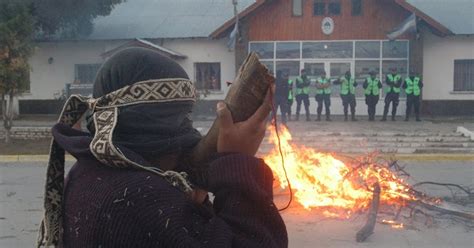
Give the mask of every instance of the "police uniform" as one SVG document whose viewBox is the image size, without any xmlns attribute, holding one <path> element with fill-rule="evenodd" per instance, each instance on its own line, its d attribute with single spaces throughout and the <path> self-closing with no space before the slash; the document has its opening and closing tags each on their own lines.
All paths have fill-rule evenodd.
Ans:
<svg viewBox="0 0 474 248">
<path fill-rule="evenodd" d="M 423 86 L 423 84 L 420 77 L 418 76 L 410 75 L 412 76 L 407 77 L 404 82 L 403 87 L 407 96 L 406 116 L 405 121 L 409 121 L 409 116 L 411 112 L 411 108 L 414 107 L 415 117 L 416 115 L 416 121 L 421 121 L 419 116 L 420 108 L 420 100 L 421 90 Z"/>
<path fill-rule="evenodd" d="M 331 105 L 330 98 L 331 92 L 330 83 L 329 79 L 326 77 L 321 77 L 317 79 L 317 86 L 315 98 L 318 104 L 317 109 L 317 121 L 320 121 L 323 105 L 323 103 L 325 107 L 326 119 L 328 121 L 330 121 L 330 103 Z"/>
<path fill-rule="evenodd" d="M 348 76 L 344 75 L 339 80 L 335 81 L 335 84 L 340 84 L 340 96 L 342 100 L 344 115 L 344 120 L 347 121 L 348 119 L 348 109 L 350 105 L 351 117 L 352 121 L 356 121 L 355 115 L 356 103 L 355 93 L 355 89 L 358 85 L 354 78 L 349 75 Z"/>
<path fill-rule="evenodd" d="M 289 79 L 288 82 L 289 89 L 288 93 L 287 110 L 288 117 L 288 121 L 292 121 L 291 120 L 292 105 L 294 101 L 293 83 L 293 81 Z"/>
<path fill-rule="evenodd" d="M 399 99 L 400 89 L 402 81 L 402 78 L 400 74 L 392 74 L 394 73 L 386 75 L 386 81 L 385 79 L 386 84 L 385 91 L 385 101 L 383 117 L 380 121 L 386 121 L 386 120 L 391 102 L 392 104 L 392 113 L 391 111 L 392 117 L 392 121 L 395 121 L 395 119 L 398 103 L 399 105 Z"/>
<path fill-rule="evenodd" d="M 306 114 L 306 120 L 308 121 L 310 120 L 310 116 L 309 105 L 310 105 L 309 98 L 309 90 L 310 82 L 308 77 L 307 79 L 307 76 L 296 77 L 296 100 L 297 104 L 296 115 L 296 120 L 299 120 L 299 116 L 301 108 L 301 104 L 303 103 L 305 108 Z"/>
<path fill-rule="evenodd" d="M 380 89 L 382 88 L 382 84 L 378 78 L 373 78 L 369 76 L 366 80 L 363 85 L 364 90 L 365 88 L 365 92 L 366 104 L 368 105 L 368 109 L 369 121 L 373 121 L 375 117 L 376 107 L 377 104 L 379 100 Z"/>
</svg>

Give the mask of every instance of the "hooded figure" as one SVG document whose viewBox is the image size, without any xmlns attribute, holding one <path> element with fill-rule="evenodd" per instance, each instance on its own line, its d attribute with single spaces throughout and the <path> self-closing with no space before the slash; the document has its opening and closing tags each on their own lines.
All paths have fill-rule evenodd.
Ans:
<svg viewBox="0 0 474 248">
<path fill-rule="evenodd" d="M 45 215 L 40 227 L 38 246 L 85 247 L 287 247 L 287 235 L 285 226 L 272 200 L 272 172 L 263 161 L 254 157 L 256 149 L 242 154 L 249 148 L 233 150 L 227 140 L 232 141 L 236 147 L 242 147 L 241 140 L 234 138 L 246 136 L 234 133 L 233 129 L 226 130 L 226 137 L 219 136 L 218 153 L 198 175 L 187 160 L 191 150 L 199 141 L 201 136 L 193 126 L 189 116 L 195 101 L 195 89 L 184 70 L 174 61 L 155 52 L 144 48 L 129 48 L 116 53 L 99 70 L 93 89 L 93 99 L 73 95 L 66 103 L 58 123 L 52 129 L 53 139 L 48 167 L 44 201 Z M 71 128 L 87 110 L 91 114 L 87 115 L 89 133 Z M 64 151 L 78 159 L 64 180 Z M 202 197 L 195 197 L 199 187 L 215 194 L 214 205 Z M 222 123 L 232 117 L 226 108 L 221 106 L 218 111 Z M 258 146 L 260 141 L 255 138 L 253 144 Z M 233 126 L 232 120 L 227 126 Z M 247 126 L 256 126 L 254 122 Z M 240 130 L 248 129 L 244 125 Z"/>
</svg>

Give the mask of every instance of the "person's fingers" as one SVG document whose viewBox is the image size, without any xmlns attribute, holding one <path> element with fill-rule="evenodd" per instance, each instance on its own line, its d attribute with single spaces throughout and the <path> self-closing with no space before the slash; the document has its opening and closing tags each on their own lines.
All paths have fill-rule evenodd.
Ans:
<svg viewBox="0 0 474 248">
<path fill-rule="evenodd" d="M 222 102 L 218 102 L 217 107 L 217 113 L 219 125 L 220 130 L 225 129 L 230 127 L 233 125 L 233 121 L 231 113 L 224 102 L 220 101 Z"/>
<path fill-rule="evenodd" d="M 262 104 L 256 111 L 249 119 L 249 122 L 253 124 L 257 125 L 266 121 L 269 114 L 272 109 L 272 97 L 274 94 L 274 87 L 272 86 L 267 92 L 264 100 Z"/>
</svg>

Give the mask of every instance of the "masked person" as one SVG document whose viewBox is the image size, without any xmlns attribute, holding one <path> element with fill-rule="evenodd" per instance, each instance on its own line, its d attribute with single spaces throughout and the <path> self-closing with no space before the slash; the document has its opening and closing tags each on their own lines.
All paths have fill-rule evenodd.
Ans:
<svg viewBox="0 0 474 248">
<path fill-rule="evenodd" d="M 375 119 L 376 106 L 379 100 L 380 89 L 382 88 L 382 85 L 380 81 L 376 76 L 376 75 L 375 71 L 371 71 L 369 74 L 370 75 L 365 81 L 363 85 L 363 87 L 365 90 L 365 100 L 368 107 L 369 122 L 370 121 L 374 121 Z"/>
<path fill-rule="evenodd" d="M 391 102 L 392 104 L 391 120 L 393 121 L 397 120 L 394 118 L 396 117 L 397 107 L 399 103 L 399 99 L 400 89 L 402 83 L 402 79 L 401 75 L 397 73 L 397 69 L 398 68 L 394 67 L 391 69 L 391 73 L 387 74 L 385 81 L 386 85 L 385 90 L 385 103 L 384 108 L 383 117 L 380 121 L 386 121 L 390 105 Z"/>
<path fill-rule="evenodd" d="M 306 114 L 306 121 L 310 121 L 310 117 L 309 104 L 310 106 L 309 97 L 309 92 L 310 80 L 307 76 L 306 71 L 307 70 L 303 69 L 301 71 L 301 76 L 296 78 L 296 100 L 297 104 L 296 115 L 296 119 L 298 122 L 302 102 L 304 106 Z"/>
<path fill-rule="evenodd" d="M 318 104 L 317 109 L 317 117 L 316 121 L 320 121 L 321 120 L 321 116 L 323 105 L 323 103 L 325 107 L 326 121 L 331 121 L 330 114 L 330 108 L 331 84 L 330 80 L 326 77 L 326 73 L 324 70 L 321 75 L 317 80 L 316 85 L 316 89 L 315 100 L 316 100 Z"/>
<path fill-rule="evenodd" d="M 411 70 L 410 73 L 409 77 L 406 78 L 403 87 L 405 89 L 406 97 L 407 95 L 406 116 L 405 121 L 408 121 L 413 106 L 415 114 L 416 118 L 416 121 L 421 121 L 420 116 L 420 99 L 421 91 L 423 87 L 423 84 L 421 78 L 416 74 L 414 70 Z"/>
<path fill-rule="evenodd" d="M 193 126 L 189 116 L 195 102 L 195 89 L 184 70 L 174 61 L 155 52 L 144 48 L 129 48 L 116 53 L 100 68 L 94 84 L 93 99 L 77 96 L 69 98 L 61 114 L 60 122 L 52 128 L 53 140 L 48 167 L 45 197 L 45 216 L 40 227 L 38 245 L 68 247 L 288 247 L 286 228 L 272 200 L 272 172 L 262 160 L 253 157 L 265 133 L 265 122 L 271 109 L 270 93 L 260 108 L 246 121 L 234 124 L 230 112 L 224 103 L 219 103 L 217 108 L 219 128 L 217 147 L 218 152 L 206 165 L 192 166 L 187 162 L 191 149 L 200 141 L 201 136 Z M 70 128 L 88 109 L 91 113 L 88 133 Z M 64 182 L 64 154 L 65 150 L 77 159 Z M 207 194 L 199 188 L 212 192 L 215 197 L 212 207 L 206 199 Z"/>
<path fill-rule="evenodd" d="M 343 76 L 339 79 L 333 82 L 337 85 L 339 84 L 340 86 L 340 96 L 342 100 L 344 115 L 344 121 L 348 121 L 348 109 L 350 105 L 351 116 L 351 120 L 354 121 L 358 121 L 355 117 L 356 101 L 355 94 L 355 90 L 358 84 L 352 76 L 350 71 L 347 71 L 344 76 Z"/>
<path fill-rule="evenodd" d="M 289 87 L 288 82 L 288 78 L 284 76 L 283 71 L 279 70 L 278 69 L 275 81 L 276 86 L 274 100 L 275 111 L 272 113 L 274 119 L 276 114 L 277 116 L 278 109 L 280 108 L 282 123 L 282 124 L 286 125 L 286 117 L 287 109 L 288 95 Z"/>
</svg>

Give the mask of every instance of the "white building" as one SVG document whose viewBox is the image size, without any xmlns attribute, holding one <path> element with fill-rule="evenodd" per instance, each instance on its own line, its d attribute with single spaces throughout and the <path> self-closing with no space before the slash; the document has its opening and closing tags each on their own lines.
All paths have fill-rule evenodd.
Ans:
<svg viewBox="0 0 474 248">
<path fill-rule="evenodd" d="M 75 88 L 89 88 L 99 67 L 113 51 L 128 46 L 146 46 L 173 58 L 183 67 L 202 93 L 203 98 L 196 111 L 204 113 L 213 113 L 216 100 L 223 99 L 228 89 L 226 82 L 234 80 L 236 70 L 248 51 L 252 51 L 252 45 L 270 41 L 276 44 L 280 40 L 270 39 L 249 39 L 247 29 L 253 29 L 248 23 L 258 24 L 263 17 L 264 29 L 268 27 L 265 23 L 267 11 L 274 9 L 271 5 L 292 6 L 301 6 L 295 3 L 303 2 L 308 9 L 304 12 L 308 21 L 317 23 L 322 16 L 313 16 L 313 8 L 332 1 L 346 9 L 356 2 L 361 2 L 361 12 L 366 13 L 370 20 L 380 22 L 389 15 L 377 15 L 378 20 L 374 20 L 370 12 L 378 13 L 376 8 L 406 16 L 414 12 L 418 18 L 418 37 L 408 40 L 403 38 L 396 43 L 406 46 L 407 51 L 405 57 L 397 58 L 401 64 L 394 63 L 406 74 L 409 68 L 414 68 L 421 73 L 425 86 L 423 90 L 422 112 L 426 115 L 474 115 L 474 1 L 466 0 L 437 1 L 415 0 L 368 0 L 364 1 L 326 0 L 305 1 L 301 0 L 292 0 L 292 4 L 288 4 L 282 0 L 239 0 L 242 40 L 236 53 L 227 48 L 227 36 L 233 27 L 233 8 L 231 0 L 129 0 L 115 7 L 110 16 L 97 18 L 94 22 L 94 31 L 88 38 L 79 40 L 57 40 L 37 41 L 36 52 L 29 62 L 32 68 L 30 91 L 19 98 L 19 114 L 57 114 L 63 101 L 58 100 L 68 84 Z M 379 61 L 358 62 L 357 56 L 347 61 L 354 75 L 363 75 L 366 68 L 380 71 L 381 76 L 387 68 L 382 57 Z M 374 28 L 384 35 L 376 39 L 381 55 L 386 42 L 384 33 L 404 19 L 391 17 L 398 20 L 381 30 L 379 26 Z M 342 111 L 337 91 L 334 91 L 332 113 L 341 115 Z M 359 89 L 357 114 L 366 115 L 366 111 L 362 92 Z M 370 43 L 375 38 L 351 39 L 346 38 L 337 41 L 351 41 L 354 48 L 366 41 Z M 285 22 L 299 21 L 301 17 L 295 17 L 289 8 L 283 17 Z M 262 62 L 266 63 L 272 70 L 278 69 L 276 60 L 262 58 Z M 297 61 L 294 71 L 298 73 L 300 69 L 305 67 L 305 63 L 321 61 Z M 295 39 L 299 44 L 307 41 L 320 42 L 329 42 L 327 37 L 308 40 Z M 398 112 L 399 116 L 404 114 L 405 101 L 402 96 Z M 331 73 L 331 61 L 322 61 L 325 69 Z M 383 98 L 377 106 L 377 114 L 382 114 Z M 337 23 L 335 33 L 344 26 Z M 352 19 L 361 17 L 347 16 L 350 25 Z M 270 33 L 280 34 L 284 32 L 276 30 Z M 312 113 L 316 104 L 312 102 Z M 312 32 L 321 32 L 318 28 Z M 356 26 L 353 31 L 358 32 Z"/>
<path fill-rule="evenodd" d="M 423 47 L 423 79 L 425 86 L 423 93 L 422 111 L 428 115 L 457 115 L 474 116 L 474 1 L 457 0 L 449 1 L 436 1 L 408 0 L 409 4 L 414 5 L 421 15 L 425 15 L 433 19 L 433 25 L 437 25 L 440 30 L 447 30 L 442 33 L 426 29 L 422 29 Z"/>
<path fill-rule="evenodd" d="M 129 0 L 116 6 L 109 16 L 97 18 L 94 22 L 94 32 L 86 38 L 78 40 L 53 40 L 37 41 L 34 56 L 29 60 L 32 70 L 30 74 L 30 90 L 19 98 L 19 114 L 57 114 L 61 107 L 62 101 L 57 99 L 64 98 L 64 94 L 69 91 L 67 86 L 71 85 L 71 91 L 89 94 L 96 73 L 101 64 L 114 52 L 129 46 L 139 46 L 151 48 L 173 59 L 183 67 L 200 91 L 201 99 L 210 102 L 224 97 L 228 89 L 227 81 L 232 81 L 235 76 L 235 59 L 234 54 L 227 46 L 227 39 L 214 40 L 209 38 L 210 33 L 225 21 L 234 15 L 232 2 L 228 0 L 202 0 L 198 1 L 190 0 L 181 1 L 169 0 Z M 243 8 L 254 1 L 248 0 L 240 0 L 239 9 Z M 214 111 L 214 104 L 209 104 L 210 111 Z"/>
</svg>

